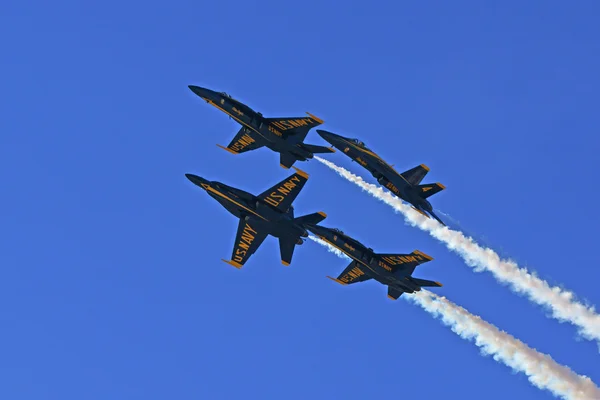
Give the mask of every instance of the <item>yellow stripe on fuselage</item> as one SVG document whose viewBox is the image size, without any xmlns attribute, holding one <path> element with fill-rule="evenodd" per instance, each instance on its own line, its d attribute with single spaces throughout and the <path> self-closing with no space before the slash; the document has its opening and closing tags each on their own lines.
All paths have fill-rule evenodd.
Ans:
<svg viewBox="0 0 600 400">
<path fill-rule="evenodd" d="M 261 133 L 251 126 L 242 121 L 235 116 L 219 106 L 212 101 L 207 99 L 204 99 L 211 105 L 222 111 L 234 119 L 239 123 L 247 127 L 255 132 L 269 142 L 271 142 L 266 138 L 261 134 Z"/>
<path fill-rule="evenodd" d="M 403 180 L 410 185 L 410 183 L 403 177 L 401 173 L 400 173 L 375 153 L 371 151 L 364 149 L 361 147 L 345 139 L 343 139 L 346 143 L 350 145 L 356 149 L 360 151 L 375 157 L 382 162 L 391 169 L 399 175 Z"/>
<path fill-rule="evenodd" d="M 361 264 L 370 270 L 374 273 L 377 274 L 375 270 L 368 265 L 363 262 L 363 261 L 356 258 L 352 255 L 348 253 L 341 248 L 336 245 L 328 240 L 324 237 L 323 236 L 319 236 L 322 240 L 331 245 L 345 254 L 351 258 L 355 261 Z"/>
<path fill-rule="evenodd" d="M 207 190 L 214 193 L 223 198 L 246 210 L 262 219 L 266 221 L 269 221 L 263 217 L 259 214 L 252 210 L 237 202 L 229 197 L 207 185 L 206 190 Z"/>
</svg>

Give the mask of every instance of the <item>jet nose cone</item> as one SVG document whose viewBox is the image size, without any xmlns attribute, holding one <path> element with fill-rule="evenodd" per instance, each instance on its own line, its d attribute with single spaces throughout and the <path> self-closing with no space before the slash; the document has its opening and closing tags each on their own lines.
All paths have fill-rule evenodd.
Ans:
<svg viewBox="0 0 600 400">
<path fill-rule="evenodd" d="M 329 142 L 333 144 L 336 142 L 339 137 L 339 135 L 323 130 L 317 130 L 317 133 L 324 139 Z"/>
<path fill-rule="evenodd" d="M 196 175 L 187 173 L 185 175 L 188 180 L 189 180 L 196 185 L 202 187 L 202 184 L 208 184 L 208 181 Z"/>
<path fill-rule="evenodd" d="M 204 98 L 205 99 L 212 97 L 212 91 L 208 89 L 202 88 L 198 86 L 192 85 L 188 85 L 188 88 L 194 93 L 200 97 Z"/>
</svg>

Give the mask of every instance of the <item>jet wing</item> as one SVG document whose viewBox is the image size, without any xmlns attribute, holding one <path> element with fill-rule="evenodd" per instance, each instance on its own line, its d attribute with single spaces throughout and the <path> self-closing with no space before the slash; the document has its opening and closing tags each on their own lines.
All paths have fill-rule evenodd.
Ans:
<svg viewBox="0 0 600 400">
<path fill-rule="evenodd" d="M 365 281 L 371 279 L 369 275 L 365 273 L 361 264 L 356 261 L 352 261 L 344 271 L 337 278 L 333 278 L 329 276 L 327 277 L 341 284 L 346 285 Z"/>
<path fill-rule="evenodd" d="M 389 265 L 394 270 L 401 268 L 404 270 L 408 270 L 409 275 L 413 273 L 415 268 L 419 265 L 430 261 L 434 259 L 432 257 L 418 250 L 416 250 L 409 254 L 377 254 L 381 261 L 382 261 Z"/>
<path fill-rule="evenodd" d="M 296 142 L 302 142 L 309 131 L 311 129 L 322 124 L 324 121 L 308 113 L 308 117 L 272 118 L 266 118 L 264 119 L 267 123 L 283 133 L 283 137 L 293 136 Z"/>
<path fill-rule="evenodd" d="M 265 191 L 258 196 L 258 198 L 275 207 L 283 212 L 287 212 L 287 211 L 305 184 L 309 176 L 304 172 L 294 167 L 297 172 L 284 180 Z"/>
<path fill-rule="evenodd" d="M 230 261 L 224 260 L 223 261 L 237 268 L 241 268 L 249 258 L 260 246 L 268 234 L 259 230 L 253 226 L 252 221 L 246 221 L 245 218 L 241 218 L 238 227 L 234 248 L 232 253 L 232 257 Z"/>
<path fill-rule="evenodd" d="M 426 175 L 429 171 L 429 169 L 426 165 L 422 164 L 418 166 L 404 172 L 401 175 L 404 179 L 412 185 L 418 185 Z"/>
<path fill-rule="evenodd" d="M 224 147 L 220 145 L 216 145 L 234 154 L 238 154 L 257 149 L 264 146 L 263 140 L 257 137 L 256 133 L 253 132 L 245 127 L 242 127 L 227 147 Z"/>
</svg>

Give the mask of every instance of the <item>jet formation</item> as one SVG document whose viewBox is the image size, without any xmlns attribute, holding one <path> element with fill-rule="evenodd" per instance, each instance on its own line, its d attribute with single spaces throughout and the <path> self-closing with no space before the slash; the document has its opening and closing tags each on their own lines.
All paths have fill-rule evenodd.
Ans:
<svg viewBox="0 0 600 400">
<path fill-rule="evenodd" d="M 295 218 L 293 203 L 308 180 L 308 174 L 292 165 L 297 161 L 307 161 L 319 153 L 333 153 L 335 147 L 368 170 L 379 183 L 405 202 L 410 203 L 415 210 L 427 217 L 431 216 L 440 223 L 445 224 L 434 214 L 432 205 L 426 199 L 446 188 L 441 183 L 420 184 L 430 168 L 423 164 L 400 173 L 358 139 L 349 138 L 323 130 L 317 130 L 318 134 L 334 147 L 329 147 L 304 143 L 305 138 L 311 129 L 323 124 L 323 120 L 309 113 L 307 117 L 268 118 L 224 92 L 219 92 L 193 85 L 188 85 L 192 92 L 239 123 L 241 128 L 227 147 L 216 145 L 234 154 L 238 154 L 266 147 L 280 154 L 280 166 L 287 169 L 292 168 L 297 172 L 258 195 L 252 194 L 217 181 L 211 181 L 190 173 L 185 174 L 189 181 L 204 190 L 239 220 L 234 246 L 230 260 L 222 260 L 240 270 L 270 234 L 279 240 L 281 264 L 290 266 L 296 245 L 302 245 L 311 232 L 315 237 L 343 253 L 352 260 L 337 278 L 328 277 L 340 284 L 347 285 L 373 279 L 386 286 L 388 297 L 396 301 L 402 294 L 420 291 L 422 287 L 442 287 L 439 282 L 416 278 L 411 276 L 418 265 L 433 260 L 430 256 L 418 250 L 405 254 L 380 254 L 338 229 L 318 225 L 328 216 L 322 211 Z"/>
</svg>

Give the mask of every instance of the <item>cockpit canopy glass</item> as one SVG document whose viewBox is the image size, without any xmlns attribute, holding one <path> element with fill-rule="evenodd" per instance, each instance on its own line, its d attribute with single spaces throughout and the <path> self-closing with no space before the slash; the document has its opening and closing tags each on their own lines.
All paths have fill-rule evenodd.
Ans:
<svg viewBox="0 0 600 400">
<path fill-rule="evenodd" d="M 356 139 L 351 139 L 353 143 L 354 142 L 357 145 L 364 148 L 367 148 L 364 143 L 364 142 L 361 141 L 355 138 Z"/>
<path fill-rule="evenodd" d="M 334 231 L 338 233 L 343 234 L 345 233 L 341 230 L 336 228 L 333 228 L 333 232 Z"/>
<path fill-rule="evenodd" d="M 232 99 L 232 96 L 228 94 L 225 92 L 220 92 L 220 94 L 231 99 Z"/>
</svg>

